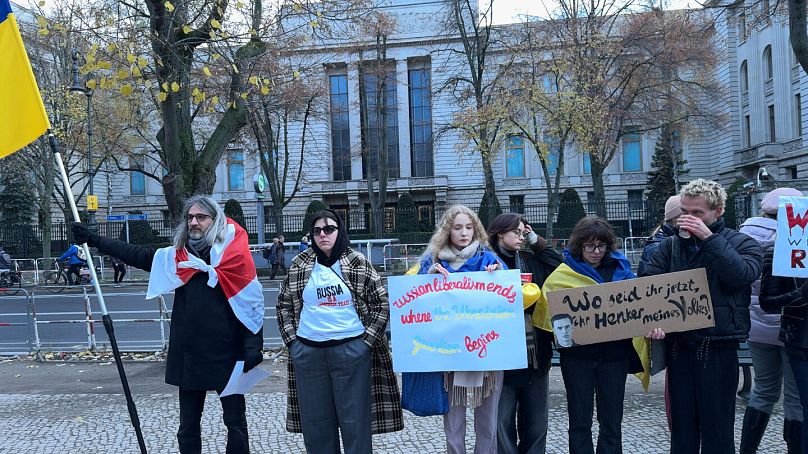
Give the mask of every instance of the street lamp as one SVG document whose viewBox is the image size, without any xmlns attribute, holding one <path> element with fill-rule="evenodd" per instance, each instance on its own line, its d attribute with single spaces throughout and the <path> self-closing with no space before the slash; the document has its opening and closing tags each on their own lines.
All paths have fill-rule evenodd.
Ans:
<svg viewBox="0 0 808 454">
<path fill-rule="evenodd" d="M 88 210 L 89 217 L 88 222 L 88 226 L 92 232 L 97 232 L 97 224 L 95 214 L 97 207 L 97 201 L 94 191 L 95 168 L 93 164 L 92 142 L 93 138 L 93 128 L 91 116 L 92 108 L 92 100 L 93 90 L 86 86 L 86 81 L 83 85 L 79 80 L 78 69 L 78 50 L 72 49 L 72 64 L 71 68 L 72 82 L 71 86 L 68 88 L 69 92 L 74 92 L 83 93 L 87 99 L 87 134 L 88 138 L 87 151 L 89 181 Z M 91 76 L 88 73 L 88 80 Z M 93 199 L 93 203 L 89 202 Z"/>
</svg>

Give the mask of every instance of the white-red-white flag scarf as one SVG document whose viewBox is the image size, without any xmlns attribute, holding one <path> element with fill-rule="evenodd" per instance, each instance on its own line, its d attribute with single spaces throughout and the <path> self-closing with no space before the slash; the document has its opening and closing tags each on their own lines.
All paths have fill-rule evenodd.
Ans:
<svg viewBox="0 0 808 454">
<path fill-rule="evenodd" d="M 225 240 L 214 244 L 210 251 L 210 265 L 184 249 L 178 249 L 172 246 L 157 250 L 153 259 L 146 298 L 150 299 L 172 291 L 188 282 L 198 272 L 207 272 L 208 276 L 207 286 L 214 288 L 218 283 L 237 318 L 253 333 L 257 333 L 263 325 L 264 315 L 264 301 L 261 284 L 258 280 L 254 262 L 250 253 L 247 232 L 233 220 L 228 217 L 226 228 Z"/>
</svg>

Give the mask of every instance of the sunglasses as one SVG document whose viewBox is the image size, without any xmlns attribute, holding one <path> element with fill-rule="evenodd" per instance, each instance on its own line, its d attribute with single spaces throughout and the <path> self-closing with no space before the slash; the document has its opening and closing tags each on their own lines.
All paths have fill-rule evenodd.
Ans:
<svg viewBox="0 0 808 454">
<path fill-rule="evenodd" d="M 338 228 L 337 226 L 329 225 L 324 226 L 326 227 L 314 227 L 312 228 L 312 232 L 314 236 L 318 236 L 323 232 L 324 232 L 328 235 L 332 234 L 339 229 Z"/>
<path fill-rule="evenodd" d="M 195 218 L 198 223 L 201 223 L 208 219 L 213 217 L 207 214 L 190 214 L 185 216 L 185 219 L 187 223 L 191 223 Z"/>
</svg>

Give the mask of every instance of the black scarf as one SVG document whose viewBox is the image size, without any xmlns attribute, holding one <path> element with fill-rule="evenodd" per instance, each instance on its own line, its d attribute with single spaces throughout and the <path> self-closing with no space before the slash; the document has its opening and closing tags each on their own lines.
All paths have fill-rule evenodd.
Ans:
<svg viewBox="0 0 808 454">
<path fill-rule="evenodd" d="M 345 225 L 340 215 L 332 210 L 325 210 L 333 215 L 333 216 L 338 228 L 337 232 L 337 236 L 329 257 L 318 247 L 316 240 L 316 236 L 313 231 L 314 224 L 318 219 L 322 219 L 322 216 L 315 216 L 312 220 L 309 230 L 312 238 L 311 247 L 317 255 L 317 259 L 320 264 L 330 267 L 339 260 L 340 257 L 348 250 L 350 243 Z"/>
</svg>

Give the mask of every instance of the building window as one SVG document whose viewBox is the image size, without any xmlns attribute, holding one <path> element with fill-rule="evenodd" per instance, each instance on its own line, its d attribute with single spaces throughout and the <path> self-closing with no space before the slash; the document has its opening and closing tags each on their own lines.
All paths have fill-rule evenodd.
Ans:
<svg viewBox="0 0 808 454">
<path fill-rule="evenodd" d="M 751 126 L 750 117 L 748 114 L 744 116 L 743 134 L 744 132 L 744 147 L 751 147 Z"/>
<path fill-rule="evenodd" d="M 592 171 L 591 170 L 591 157 L 589 153 L 584 153 L 583 156 L 583 171 L 584 175 L 591 175 Z"/>
<path fill-rule="evenodd" d="M 794 180 L 798 178 L 798 173 L 797 168 L 796 166 L 792 166 L 790 167 L 786 167 L 785 170 L 786 174 L 790 179 Z"/>
<path fill-rule="evenodd" d="M 776 142 L 776 134 L 775 111 L 775 105 L 768 105 L 768 115 L 769 137 L 769 142 Z"/>
<path fill-rule="evenodd" d="M 641 142 L 642 134 L 638 132 L 633 131 L 623 135 L 622 140 L 623 162 L 623 172 L 637 172 L 642 171 L 642 149 Z"/>
<path fill-rule="evenodd" d="M 771 45 L 767 45 L 764 49 L 763 54 L 763 60 L 764 80 L 769 80 L 773 78 L 773 69 L 772 50 Z"/>
<path fill-rule="evenodd" d="M 411 165 L 411 174 L 416 177 L 433 176 L 433 151 L 431 109 L 431 93 L 430 70 L 427 68 L 409 69 L 408 79 L 409 85 Z"/>
<path fill-rule="evenodd" d="M 361 103 L 362 107 L 362 139 L 363 151 L 362 156 L 363 172 L 364 178 L 377 178 L 382 147 L 386 150 L 387 158 L 387 178 L 397 178 L 399 174 L 399 152 L 397 102 L 396 91 L 395 72 L 390 72 L 385 75 L 375 74 L 362 74 L 360 82 L 363 90 Z M 384 132 L 382 128 L 382 120 L 384 120 Z"/>
<path fill-rule="evenodd" d="M 384 215 L 383 220 L 383 224 L 384 232 L 388 232 L 387 233 L 395 231 L 396 226 L 395 225 L 396 212 L 396 208 L 391 206 L 386 206 L 383 211 Z"/>
<path fill-rule="evenodd" d="M 740 66 L 740 84 L 742 93 L 748 93 L 748 67 L 747 62 L 745 59 Z"/>
<path fill-rule="evenodd" d="M 419 226 L 419 230 L 423 232 L 429 232 L 433 230 L 435 222 L 434 217 L 434 207 L 431 202 L 427 203 L 416 204 L 418 219 Z"/>
<path fill-rule="evenodd" d="M 520 178 L 525 177 L 525 162 L 524 139 L 519 136 L 511 136 L 508 141 L 506 151 L 506 178 Z"/>
<path fill-rule="evenodd" d="M 244 154 L 243 150 L 230 150 L 227 154 L 227 159 L 228 191 L 244 191 Z"/>
<path fill-rule="evenodd" d="M 545 151 L 544 161 L 546 164 L 548 172 L 550 176 L 555 176 L 558 169 L 558 165 L 560 148 L 560 141 L 558 138 L 550 136 L 545 136 L 543 141 L 546 146 Z"/>
<path fill-rule="evenodd" d="M 338 181 L 351 180 L 350 144 L 349 113 L 347 75 L 333 75 L 329 77 L 330 91 L 330 109 L 333 180 Z"/>
<path fill-rule="evenodd" d="M 796 137 L 802 137 L 802 113 L 801 98 L 801 94 L 795 94 L 795 123 Z"/>
<path fill-rule="evenodd" d="M 509 195 L 509 208 L 511 212 L 515 213 L 524 214 L 525 207 L 524 200 L 524 195 Z"/>
<path fill-rule="evenodd" d="M 747 37 L 747 31 L 746 16 L 743 12 L 738 15 L 738 29 L 739 37 L 741 42 L 745 41 Z"/>
<path fill-rule="evenodd" d="M 130 171 L 130 195 L 146 195 L 146 187 L 145 176 L 142 172 L 134 171 Z M 133 157 L 130 158 L 131 168 L 140 169 L 144 169 L 144 157 Z"/>
<path fill-rule="evenodd" d="M 629 209 L 635 211 L 639 211 L 643 210 L 643 190 L 628 190 L 627 192 Z"/>
<path fill-rule="evenodd" d="M 348 207 L 344 205 L 336 205 L 328 207 L 335 212 L 343 221 L 345 225 L 346 229 L 350 230 L 350 219 L 349 214 Z"/>
</svg>

